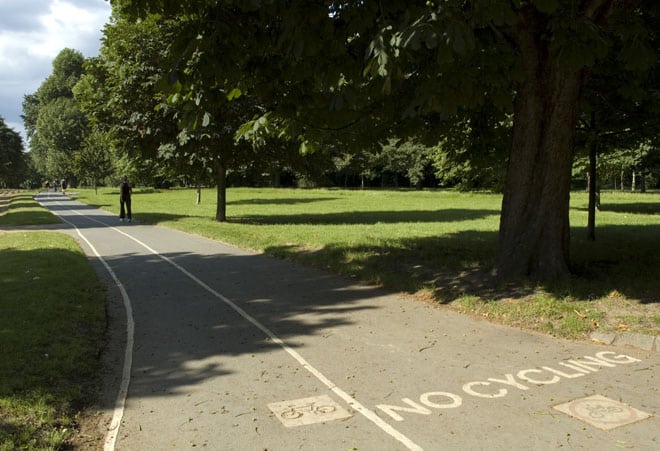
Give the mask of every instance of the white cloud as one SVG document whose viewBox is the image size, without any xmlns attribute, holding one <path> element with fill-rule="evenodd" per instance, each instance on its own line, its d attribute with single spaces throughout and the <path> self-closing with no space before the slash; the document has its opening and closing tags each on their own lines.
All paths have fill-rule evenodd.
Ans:
<svg viewBox="0 0 660 451">
<path fill-rule="evenodd" d="M 100 29 L 107 19 L 107 10 L 91 10 L 82 8 L 63 0 L 54 0 L 50 6 L 49 13 L 39 16 L 41 27 L 33 42 L 27 46 L 28 53 L 37 56 L 44 56 L 52 59 L 65 47 L 73 48 L 84 53 L 96 53 L 99 47 Z"/>
<path fill-rule="evenodd" d="M 34 92 L 52 70 L 52 62 L 62 49 L 71 48 L 79 51 L 87 57 L 96 55 L 100 46 L 101 30 L 109 18 L 111 9 L 109 2 L 102 0 L 1 0 L 0 8 L 0 113 L 8 124 L 20 124 L 23 96 Z"/>
</svg>

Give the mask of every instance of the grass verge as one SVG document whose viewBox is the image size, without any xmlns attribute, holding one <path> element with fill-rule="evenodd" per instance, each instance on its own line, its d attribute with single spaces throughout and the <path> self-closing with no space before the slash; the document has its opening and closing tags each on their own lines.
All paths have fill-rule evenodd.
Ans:
<svg viewBox="0 0 660 451">
<path fill-rule="evenodd" d="M 585 338 L 590 331 L 631 331 L 660 334 L 660 239 L 660 193 L 601 193 L 602 208 L 597 217 L 597 242 L 586 240 L 587 193 L 573 193 L 571 205 L 573 279 L 554 285 L 498 285 L 488 276 L 495 257 L 501 197 L 493 194 L 444 191 L 365 191 L 330 189 L 265 189 L 233 188 L 228 191 L 228 222 L 215 222 L 215 190 L 203 190 L 201 205 L 195 204 L 195 190 L 136 190 L 133 201 L 134 215 L 139 222 L 164 225 L 317 267 L 449 305 L 453 308 L 498 322 L 570 338 Z M 93 190 L 79 190 L 78 199 L 118 214 L 117 189 L 104 189 L 95 194 Z"/>
<path fill-rule="evenodd" d="M 58 218 L 50 212 L 39 205 L 34 198 L 34 193 L 28 192 L 0 192 L 0 226 L 12 227 L 30 225 L 42 225 L 58 223 L 60 222 Z"/>
<path fill-rule="evenodd" d="M 71 237 L 59 233 L 28 231 L 0 232 L 0 331 L 0 451 L 20 449 L 29 450 L 65 449 L 75 434 L 77 412 L 97 399 L 99 368 L 98 355 L 102 347 L 105 328 L 105 291 L 98 281 L 87 259 Z M 29 222 L 35 218 L 47 219 L 50 213 L 38 211 L 40 207 L 33 205 L 29 195 L 19 194 L 10 205 L 20 204 L 18 215 L 10 219 L 12 224 Z M 12 207 L 0 219 L 5 224 L 6 216 L 12 213 Z"/>
</svg>

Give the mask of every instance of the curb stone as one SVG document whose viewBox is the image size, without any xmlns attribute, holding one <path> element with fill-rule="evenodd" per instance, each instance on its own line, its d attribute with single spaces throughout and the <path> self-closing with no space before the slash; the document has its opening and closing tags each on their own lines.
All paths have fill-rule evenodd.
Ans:
<svg viewBox="0 0 660 451">
<path fill-rule="evenodd" d="M 590 336 L 592 341 L 608 345 L 616 345 L 629 346 L 649 351 L 658 351 L 660 347 L 660 339 L 656 336 L 637 333 L 627 332 L 621 334 L 617 334 L 613 332 L 609 333 L 599 332 L 593 332 Z"/>
</svg>

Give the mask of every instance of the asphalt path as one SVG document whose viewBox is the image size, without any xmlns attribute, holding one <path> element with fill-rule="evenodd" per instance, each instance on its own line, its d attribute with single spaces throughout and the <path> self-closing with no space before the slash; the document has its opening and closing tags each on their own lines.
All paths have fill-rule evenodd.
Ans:
<svg viewBox="0 0 660 451">
<path fill-rule="evenodd" d="M 651 351 L 563 340 L 480 321 L 382 289 L 196 236 L 157 226 L 121 222 L 113 214 L 75 202 L 57 193 L 44 193 L 36 198 L 63 221 L 59 229 L 76 237 L 108 286 L 111 344 L 117 351 L 106 378 L 106 400 L 99 423 L 105 434 L 105 450 L 175 450 L 197 448 L 216 450 L 291 450 L 598 449 L 660 449 L 659 353 Z"/>
</svg>

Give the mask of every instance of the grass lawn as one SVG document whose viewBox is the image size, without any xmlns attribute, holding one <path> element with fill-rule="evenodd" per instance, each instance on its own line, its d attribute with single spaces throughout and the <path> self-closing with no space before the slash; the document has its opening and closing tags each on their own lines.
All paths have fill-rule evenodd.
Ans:
<svg viewBox="0 0 660 451">
<path fill-rule="evenodd" d="M 215 222 L 215 190 L 202 190 L 202 204 L 196 206 L 194 190 L 134 190 L 133 211 L 137 222 L 163 225 L 322 268 L 364 281 L 407 293 L 497 321 L 566 337 L 584 338 L 591 330 L 614 331 L 629 330 L 658 335 L 660 323 L 660 194 L 605 192 L 601 195 L 602 209 L 597 216 L 597 242 L 586 240 L 587 193 L 573 193 L 571 205 L 573 279 L 549 286 L 496 286 L 488 275 L 495 259 L 501 195 L 447 191 L 385 191 L 375 190 L 234 188 L 228 190 L 228 222 Z M 78 190 L 78 199 L 118 214 L 118 190 L 109 188 L 97 191 Z"/>
<path fill-rule="evenodd" d="M 29 225 L 41 225 L 59 223 L 59 219 L 54 215 L 40 206 L 34 199 L 33 193 L 25 191 L 20 191 L 16 192 L 0 192 L 0 226 L 8 226 L 6 227 Z"/>
<path fill-rule="evenodd" d="M 99 372 L 98 354 L 102 348 L 105 329 L 105 290 L 99 283 L 87 259 L 71 237 L 59 233 L 28 231 L 0 231 L 0 389 L 0 451 L 22 449 L 28 450 L 63 449 L 75 433 L 76 415 L 83 407 L 96 400 Z M 47 222 L 50 214 L 38 206 L 29 193 L 12 193 L 13 201 L 8 204 L 9 210 L 0 214 L 0 225 L 24 225 L 40 221 Z"/>
</svg>

